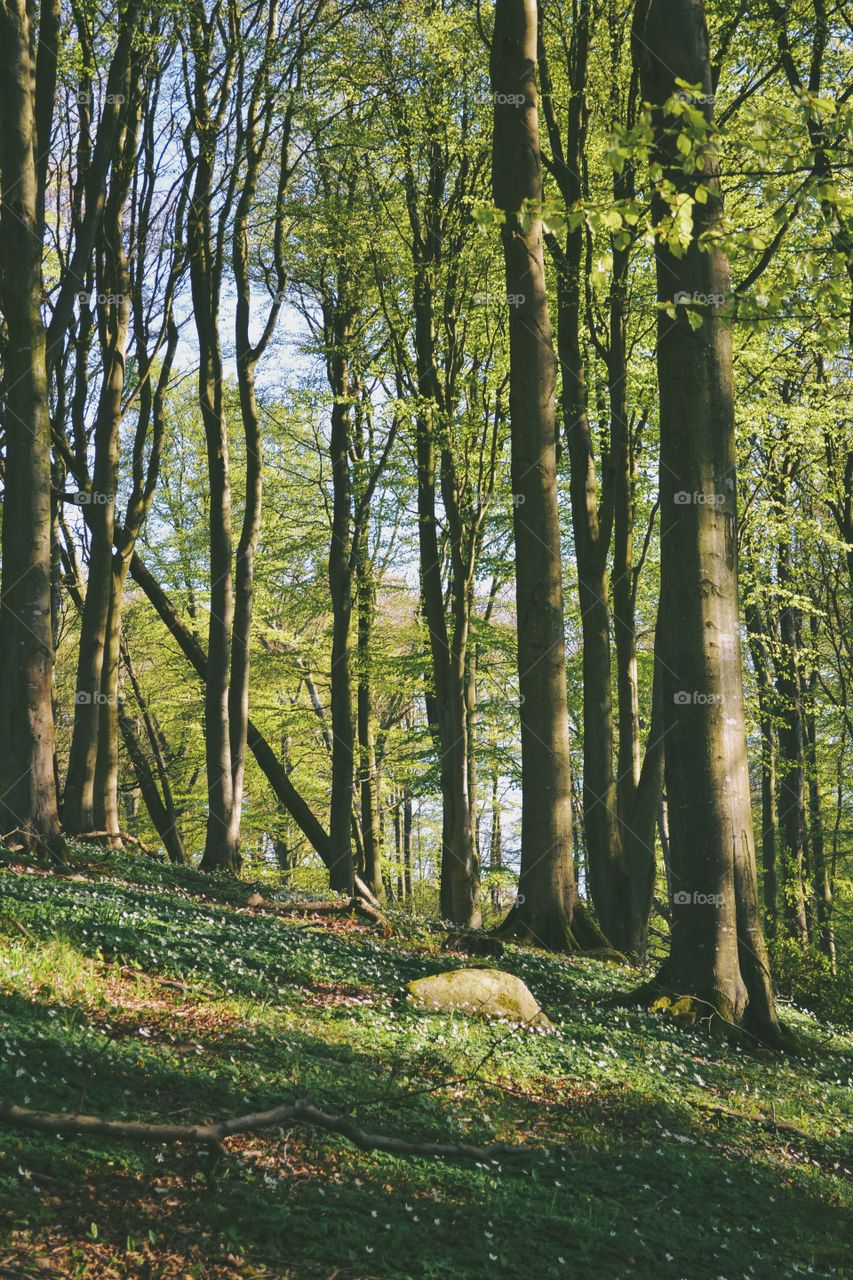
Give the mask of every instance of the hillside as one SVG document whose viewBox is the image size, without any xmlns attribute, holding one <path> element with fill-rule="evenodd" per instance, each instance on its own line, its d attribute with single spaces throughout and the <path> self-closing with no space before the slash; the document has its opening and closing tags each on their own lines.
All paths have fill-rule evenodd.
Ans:
<svg viewBox="0 0 853 1280">
<path fill-rule="evenodd" d="M 851 1037 L 783 1005 L 801 1049 L 795 1057 L 728 1046 L 659 1014 L 615 1008 L 606 997 L 637 982 L 637 974 L 608 964 L 509 948 L 500 965 L 523 978 L 555 1024 L 549 1032 L 534 1032 L 500 1023 L 416 1012 L 399 997 L 406 981 L 457 964 L 439 953 L 440 930 L 396 917 L 393 937 L 356 919 L 268 915 L 245 905 L 253 887 L 119 854 L 62 878 L 10 863 L 0 873 L 0 1097 L 24 1106 L 146 1120 L 207 1121 L 306 1096 L 328 1112 L 347 1113 L 364 1129 L 407 1137 L 489 1143 L 494 1137 L 535 1149 L 530 1156 L 498 1163 L 440 1162 L 360 1151 L 336 1135 L 302 1127 L 233 1138 L 209 1185 L 203 1154 L 189 1147 L 50 1137 L 0 1128 L 0 1275 L 11 1277 L 271 1277 L 406 1280 L 587 1276 L 725 1280 L 850 1275 L 848 1191 Z"/>
</svg>

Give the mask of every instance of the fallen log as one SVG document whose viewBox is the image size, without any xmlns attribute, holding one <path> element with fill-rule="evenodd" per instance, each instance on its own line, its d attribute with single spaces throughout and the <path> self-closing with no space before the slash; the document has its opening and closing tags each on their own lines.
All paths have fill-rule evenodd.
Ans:
<svg viewBox="0 0 853 1280">
<path fill-rule="evenodd" d="M 264 898 L 260 893 L 253 893 L 246 902 L 247 907 L 274 914 L 306 916 L 310 915 L 329 916 L 340 916 L 355 912 L 362 915 L 389 932 L 393 931 L 391 925 L 384 913 L 370 902 L 357 895 L 341 902 L 278 902 Z"/>
<path fill-rule="evenodd" d="M 207 1148 L 214 1155 L 224 1153 L 223 1143 L 233 1136 L 288 1125 L 305 1125 L 341 1135 L 360 1150 L 385 1152 L 392 1155 L 445 1159 L 467 1159 L 483 1162 L 510 1157 L 538 1155 L 537 1149 L 502 1143 L 493 1143 L 482 1147 L 464 1143 L 418 1142 L 364 1130 L 346 1117 L 325 1112 L 302 1098 L 271 1109 L 225 1119 L 213 1124 L 192 1125 L 115 1120 L 90 1115 L 51 1112 L 25 1108 L 9 1102 L 0 1102 L 0 1123 L 15 1128 L 51 1134 L 109 1138 L 147 1143 L 184 1142 Z"/>
</svg>

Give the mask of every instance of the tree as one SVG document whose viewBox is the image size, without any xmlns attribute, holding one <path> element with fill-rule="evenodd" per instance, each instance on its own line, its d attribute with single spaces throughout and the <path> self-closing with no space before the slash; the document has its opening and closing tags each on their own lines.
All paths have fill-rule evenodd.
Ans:
<svg viewBox="0 0 853 1280">
<path fill-rule="evenodd" d="M 51 469 L 45 327 L 41 311 L 44 198 L 56 71 L 59 13 L 57 0 L 44 0 L 39 13 L 26 0 L 4 0 L 0 8 L 0 180 L 2 184 L 0 294 L 5 325 L 3 360 L 2 413 L 5 436 L 2 583 L 0 590 L 0 829 L 53 854 L 61 854 L 54 758 L 54 725 L 51 691 L 53 640 L 51 630 Z"/>
<path fill-rule="evenodd" d="M 536 78 L 537 52 L 536 0 L 497 0 L 491 59 L 491 80 L 494 104 L 493 187 L 495 205 L 504 215 L 501 232 L 505 262 L 507 295 L 514 300 L 510 313 L 510 406 L 522 764 L 522 846 L 518 901 L 504 927 L 556 951 L 582 943 L 593 933 L 579 903 L 572 859 L 571 790 L 559 516 L 557 495 L 555 400 L 556 367 L 545 282 L 542 216 L 542 187 Z"/>
<path fill-rule="evenodd" d="M 664 721 L 667 729 L 666 776 L 674 886 L 671 953 L 658 975 L 657 984 L 706 1002 L 727 1024 L 746 1025 L 763 1039 L 778 1041 L 779 1032 L 758 905 L 742 688 L 736 550 L 735 426 L 732 395 L 730 329 L 722 307 L 729 295 L 728 262 L 712 236 L 722 214 L 717 156 L 711 135 L 711 62 L 702 0 L 642 0 L 634 14 L 633 47 L 644 97 L 651 110 L 656 265 L 659 303 L 657 354 L 661 427 L 661 570 Z M 694 138 L 684 132 L 673 104 L 680 85 L 699 95 L 689 117 Z M 673 215 L 686 204 L 693 218 L 684 232 Z M 685 154 L 696 157 L 693 167 L 685 163 Z"/>
</svg>

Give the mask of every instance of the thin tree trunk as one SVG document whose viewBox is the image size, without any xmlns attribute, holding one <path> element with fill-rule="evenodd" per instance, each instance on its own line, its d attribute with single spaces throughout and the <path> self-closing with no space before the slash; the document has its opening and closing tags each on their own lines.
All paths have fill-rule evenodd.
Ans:
<svg viewBox="0 0 853 1280">
<path fill-rule="evenodd" d="M 563 374 L 561 386 L 563 425 L 571 466 L 570 492 L 582 636 L 583 704 L 583 813 L 590 895 L 603 931 L 617 948 L 629 948 L 631 885 L 622 843 L 614 762 L 614 726 L 612 696 L 610 588 L 608 558 L 614 525 L 615 483 L 627 466 L 627 431 L 624 376 L 624 319 L 619 312 L 619 277 L 627 270 L 627 254 L 616 251 L 611 296 L 611 318 L 615 327 L 611 335 L 609 380 L 613 456 L 604 460 L 599 494 L 594 443 L 588 415 L 586 365 L 582 343 L 582 322 L 585 281 L 585 229 L 583 224 L 568 229 L 563 251 L 551 240 L 557 267 L 558 347 Z M 576 9 L 570 49 L 569 72 L 573 87 L 567 115 L 565 149 L 550 94 L 551 87 L 543 41 L 543 97 L 557 180 L 566 208 L 572 208 L 582 198 L 587 124 L 585 93 L 595 14 L 590 0 L 581 0 Z M 627 506 L 622 502 L 619 552 L 624 556 L 629 550 Z M 622 780 L 625 800 L 633 799 L 633 761 Z M 622 575 L 618 583 L 620 605 L 624 605 L 624 564 L 617 562 Z"/>
<path fill-rule="evenodd" d="M 120 153 L 112 174 L 103 217 L 103 242 L 96 279 L 103 300 L 95 304 L 101 313 L 99 327 L 104 372 L 94 433 L 94 467 L 87 522 L 92 538 L 78 660 L 74 723 L 63 805 L 63 824 L 68 832 L 108 831 L 110 843 L 119 844 L 117 680 L 121 590 L 116 598 L 113 558 L 121 428 L 131 310 L 130 279 L 123 235 L 123 219 L 135 159 L 138 134 L 138 110 L 135 102 L 123 111 L 117 144 Z M 130 94 L 129 80 L 123 87 Z"/>
<path fill-rule="evenodd" d="M 824 825 L 818 771 L 816 718 L 814 709 L 817 684 L 817 672 L 813 669 L 810 675 L 808 690 L 808 708 L 805 717 L 806 745 L 812 865 L 812 888 L 815 904 L 817 943 L 821 951 L 827 956 L 833 972 L 836 972 L 836 957 L 833 918 L 833 896 L 826 858 Z M 817 637 L 820 622 L 813 613 L 810 622 L 813 643 Z"/>
<path fill-rule="evenodd" d="M 234 807 L 229 710 L 229 692 L 234 601 L 231 476 L 224 396 L 224 375 L 219 328 L 220 298 L 222 275 L 221 224 L 214 229 L 213 209 L 217 136 L 229 105 L 234 62 L 233 30 L 222 35 L 226 48 L 218 82 L 213 79 L 212 62 L 219 55 L 215 45 L 221 32 L 213 20 L 191 7 L 189 33 L 193 59 L 193 80 L 188 86 L 195 144 L 193 188 L 188 210 L 187 231 L 190 283 L 198 351 L 197 396 L 205 437 L 207 458 L 210 604 L 205 694 L 205 749 L 208 817 L 201 869 L 239 871 L 239 826 Z"/>
<path fill-rule="evenodd" d="M 437 452 L 435 420 L 441 402 L 434 356 L 434 304 L 430 282 L 423 272 L 416 286 L 415 315 L 419 386 L 425 404 L 417 419 L 418 520 L 422 606 L 429 633 L 434 686 L 434 705 L 439 749 L 442 804 L 441 916 L 453 923 L 476 927 L 480 922 L 479 894 L 468 783 L 468 728 L 464 683 L 465 654 L 468 636 L 469 602 L 466 585 L 459 582 L 460 548 L 454 548 L 452 571 L 453 632 L 448 629 L 443 590 L 436 507 L 436 474 Z M 446 455 L 441 464 L 450 465 Z"/>
<path fill-rule="evenodd" d="M 776 751 L 773 710 L 774 702 L 774 691 L 764 623 L 757 605 L 750 601 L 745 607 L 745 616 L 749 646 L 757 684 L 759 723 L 762 747 L 761 778 L 761 806 L 762 822 L 761 845 L 762 883 L 766 930 L 770 938 L 776 937 L 778 908 L 777 897 Z"/>
<path fill-rule="evenodd" d="M 178 864 L 189 864 L 190 860 L 185 848 L 178 825 L 179 817 L 170 782 L 163 737 L 150 711 L 137 676 L 127 646 L 122 646 L 123 664 L 142 718 L 157 774 L 156 780 L 140 743 L 138 750 L 132 749 L 123 719 L 132 727 L 132 721 L 123 710 L 121 701 L 118 702 L 120 725 L 126 746 L 137 774 L 149 812 L 171 862 Z M 155 813 L 152 809 L 148 794 L 140 773 L 140 768 L 151 771 L 151 784 L 156 792 Z M 138 763 L 139 752 L 143 753 Z"/>
<path fill-rule="evenodd" d="M 805 864 L 806 812 L 804 731 L 800 663 L 800 614 L 791 599 L 793 569 L 790 538 L 786 537 L 778 549 L 778 584 L 781 603 L 779 614 L 779 656 L 777 664 L 776 689 L 778 701 L 779 776 L 778 781 L 778 823 L 783 842 L 783 889 L 784 915 L 788 931 L 805 946 L 809 940 L 805 888 Z"/>
<path fill-rule="evenodd" d="M 330 837 L 333 855 L 330 887 L 351 893 L 354 871 L 352 845 L 355 728 L 354 722 L 351 641 L 354 582 L 351 562 L 352 486 L 350 451 L 352 445 L 351 390 L 348 349 L 351 338 L 351 317 L 336 307 L 324 316 L 329 342 L 329 380 L 334 396 L 331 418 L 330 452 L 333 490 L 331 538 L 328 565 L 329 584 L 333 613 L 333 630 L 331 660 L 332 780 L 330 816 Z"/>
<path fill-rule="evenodd" d="M 170 813 L 161 797 L 154 775 L 133 722 L 121 705 L 118 710 L 118 718 L 123 741 L 132 765 L 143 800 L 170 862 L 176 865 L 188 865 L 190 861 L 175 825 L 174 815 Z"/>
<path fill-rule="evenodd" d="M 406 898 L 411 900 L 413 893 L 412 829 L 412 802 L 411 797 L 406 791 L 403 798 L 403 854 L 404 876 L 404 890 Z"/>
<path fill-rule="evenodd" d="M 375 609 L 375 588 L 373 583 L 366 537 L 360 539 L 357 571 L 358 579 L 358 674 L 357 707 L 359 754 L 359 782 L 364 853 L 364 878 L 377 898 L 381 898 L 383 890 L 381 837 L 379 827 L 379 783 L 374 730 L 373 693 L 371 671 L 371 647 Z"/>
</svg>

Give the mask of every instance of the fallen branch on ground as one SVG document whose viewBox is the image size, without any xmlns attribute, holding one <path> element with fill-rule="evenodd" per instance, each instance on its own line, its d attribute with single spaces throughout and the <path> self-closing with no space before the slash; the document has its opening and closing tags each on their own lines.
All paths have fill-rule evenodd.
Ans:
<svg viewBox="0 0 853 1280">
<path fill-rule="evenodd" d="M 247 901 L 246 906 L 259 910 L 281 915 L 301 915 L 338 916 L 347 915 L 354 911 L 391 932 L 391 924 L 382 911 L 360 896 L 356 896 L 340 902 L 278 902 L 263 898 L 261 894 L 255 893 Z"/>
<path fill-rule="evenodd" d="M 9 1102 L 0 1102 L 0 1123 L 11 1127 L 47 1133 L 111 1138 L 141 1142 L 186 1142 L 205 1147 L 214 1155 L 222 1154 L 224 1141 L 233 1136 L 286 1125 L 301 1124 L 339 1134 L 361 1150 L 383 1152 L 394 1155 L 446 1159 L 461 1158 L 484 1162 L 502 1158 L 535 1155 L 537 1150 L 500 1142 L 481 1147 L 463 1143 L 416 1142 L 363 1130 L 346 1117 L 327 1113 L 301 1099 L 268 1110 L 222 1120 L 214 1124 L 198 1125 L 164 1124 L 105 1119 L 97 1116 L 50 1112 L 25 1108 Z"/>
<path fill-rule="evenodd" d="M 148 846 L 138 837 L 126 832 L 120 831 L 111 832 L 104 830 L 97 830 L 83 833 L 75 837 L 79 842 L 92 841 L 100 843 L 115 840 L 132 844 L 140 849 L 149 857 L 155 857 L 155 851 Z"/>
<path fill-rule="evenodd" d="M 774 1116 L 750 1114 L 722 1105 L 698 1103 L 700 1109 L 711 1114 L 718 1114 L 737 1119 L 747 1123 L 759 1125 L 815 1143 L 820 1141 L 818 1137 L 791 1123 L 778 1119 Z"/>
</svg>

